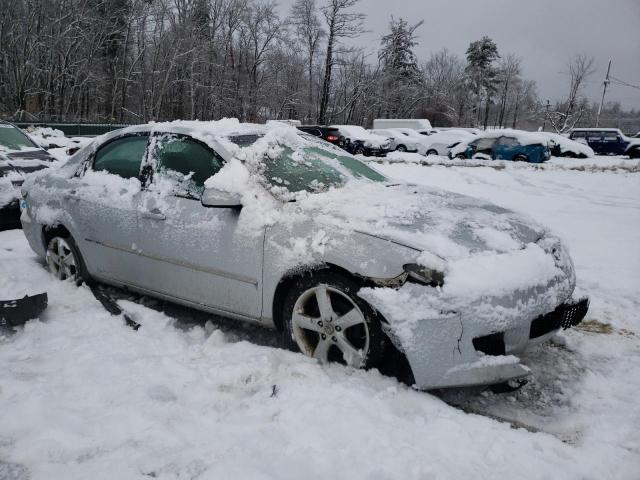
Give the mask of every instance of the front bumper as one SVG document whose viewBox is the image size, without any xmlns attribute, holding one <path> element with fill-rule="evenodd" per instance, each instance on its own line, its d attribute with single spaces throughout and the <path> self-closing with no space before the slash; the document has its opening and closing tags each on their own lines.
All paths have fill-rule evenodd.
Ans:
<svg viewBox="0 0 640 480">
<path fill-rule="evenodd" d="M 571 298 L 576 284 L 572 263 L 565 249 L 551 239 L 543 239 L 539 243 L 555 257 L 558 273 L 548 284 L 532 286 L 493 296 L 485 294 L 474 297 L 462 295 L 458 297 L 449 295 L 443 289 L 407 283 L 398 288 L 387 287 L 362 289 L 358 294 L 380 312 L 387 322 L 382 326 L 395 346 L 405 354 L 412 371 L 416 387 L 426 389 L 499 383 L 529 375 L 529 370 L 515 355 L 532 345 L 546 341 L 559 330 L 579 323 L 585 315 L 588 307 L 588 300 L 576 302 Z"/>
</svg>

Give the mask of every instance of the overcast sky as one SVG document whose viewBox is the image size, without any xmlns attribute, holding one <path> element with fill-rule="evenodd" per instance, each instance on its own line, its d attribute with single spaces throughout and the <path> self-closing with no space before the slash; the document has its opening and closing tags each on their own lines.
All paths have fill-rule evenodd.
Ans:
<svg viewBox="0 0 640 480">
<path fill-rule="evenodd" d="M 542 99 L 561 99 L 566 93 L 568 80 L 565 65 L 572 55 L 583 52 L 594 57 L 596 71 L 589 80 L 585 93 L 594 101 L 599 101 L 608 60 L 612 58 L 612 75 L 631 84 L 640 85 L 640 0 L 361 0 L 357 10 L 367 14 L 365 25 L 370 32 L 355 41 L 373 54 L 377 51 L 380 37 L 387 32 L 390 16 L 401 17 L 413 23 L 424 19 L 424 23 L 417 31 L 420 44 L 415 50 L 421 60 L 426 59 L 431 52 L 445 48 L 463 57 L 470 42 L 487 35 L 496 40 L 500 54 L 514 53 L 523 58 L 523 74 L 525 78 L 535 80 Z M 605 101 L 618 101 L 626 108 L 640 108 L 640 90 L 611 84 Z M 294 0 L 280 0 L 281 9 L 288 11 Z M 318 5 L 323 5 L 325 0 L 317 0 Z"/>
</svg>

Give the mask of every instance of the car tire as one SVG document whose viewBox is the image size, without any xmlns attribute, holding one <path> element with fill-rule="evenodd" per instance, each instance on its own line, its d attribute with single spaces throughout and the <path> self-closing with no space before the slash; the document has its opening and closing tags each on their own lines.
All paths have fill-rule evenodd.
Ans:
<svg viewBox="0 0 640 480">
<path fill-rule="evenodd" d="M 514 156 L 513 161 L 515 161 L 528 162 L 529 160 L 527 156 L 521 154 Z"/>
<path fill-rule="evenodd" d="M 366 155 L 364 147 L 361 145 L 357 145 L 354 150 L 354 155 Z"/>
<path fill-rule="evenodd" d="M 63 281 L 71 279 L 77 285 L 81 285 L 83 282 L 90 283 L 90 277 L 79 249 L 73 238 L 69 235 L 56 234 L 49 239 L 47 244 L 45 260 L 50 273 L 56 278 Z"/>
<path fill-rule="evenodd" d="M 462 160 L 466 160 L 467 159 L 465 155 L 463 154 L 459 154 L 454 158 Z"/>
<path fill-rule="evenodd" d="M 396 151 L 402 152 L 406 152 L 407 151 L 407 147 L 404 145 L 400 145 L 396 147 Z"/>
<path fill-rule="evenodd" d="M 630 159 L 633 159 L 640 158 L 640 148 L 634 148 L 633 150 L 629 151 L 629 153 L 628 154 Z"/>
<path fill-rule="evenodd" d="M 432 149 L 431 149 L 426 152 L 427 157 L 428 156 L 433 155 L 438 155 L 438 152 L 436 150 Z"/>
<path fill-rule="evenodd" d="M 388 339 L 382 330 L 379 315 L 363 300 L 356 295 L 361 285 L 346 276 L 335 273 L 329 270 L 318 270 L 305 273 L 297 278 L 283 301 L 282 312 L 283 340 L 285 347 L 317 359 L 322 363 L 337 362 L 356 368 L 366 369 L 381 366 L 388 344 Z"/>
</svg>

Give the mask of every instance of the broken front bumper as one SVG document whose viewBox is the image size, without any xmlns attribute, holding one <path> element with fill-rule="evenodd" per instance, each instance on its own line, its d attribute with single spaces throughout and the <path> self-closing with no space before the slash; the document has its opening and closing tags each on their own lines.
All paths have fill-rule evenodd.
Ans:
<svg viewBox="0 0 640 480">
<path fill-rule="evenodd" d="M 514 354 L 524 351 L 529 346 L 546 341 L 560 329 L 578 324 L 584 317 L 588 308 L 588 300 L 573 301 L 570 297 L 573 290 L 573 281 L 566 279 L 551 285 L 499 297 L 485 297 L 446 312 L 438 309 L 422 308 L 419 301 L 415 303 L 407 302 L 405 312 L 397 308 L 389 308 L 390 304 L 402 304 L 386 296 L 386 300 L 377 295 L 360 294 L 383 314 L 388 323 L 384 328 L 392 341 L 406 356 L 418 388 L 427 389 L 499 383 L 526 376 L 531 372 Z M 429 296 L 428 288 L 405 284 L 393 293 L 387 289 L 387 295 L 405 295 L 406 300 Z M 423 310 L 424 315 L 416 314 L 408 309 Z"/>
</svg>

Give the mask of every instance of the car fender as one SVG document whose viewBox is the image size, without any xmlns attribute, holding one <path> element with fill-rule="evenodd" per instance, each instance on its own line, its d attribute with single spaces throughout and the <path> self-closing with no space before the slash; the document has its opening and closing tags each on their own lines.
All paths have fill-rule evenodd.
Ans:
<svg viewBox="0 0 640 480">
<path fill-rule="evenodd" d="M 276 289 L 281 282 L 300 273 L 329 265 L 338 267 L 357 277 L 361 277 L 380 284 L 391 281 L 402 274 L 404 264 L 414 262 L 421 251 L 363 232 L 336 228 L 309 221 L 286 226 L 278 224 L 268 228 L 265 232 L 263 270 L 263 318 L 272 319 Z"/>
</svg>

